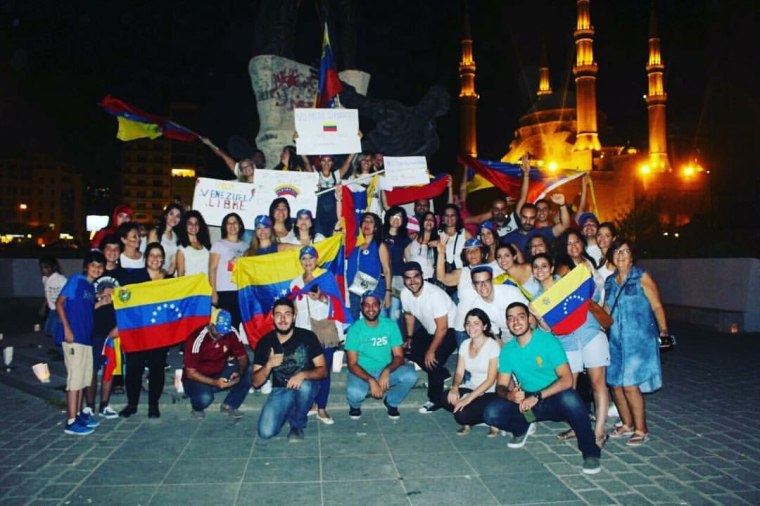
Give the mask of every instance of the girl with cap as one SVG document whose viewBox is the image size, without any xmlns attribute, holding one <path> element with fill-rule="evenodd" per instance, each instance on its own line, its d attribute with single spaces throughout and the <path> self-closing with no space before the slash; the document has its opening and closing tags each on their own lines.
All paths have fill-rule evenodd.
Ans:
<svg viewBox="0 0 760 506">
<path fill-rule="evenodd" d="M 245 251 L 244 256 L 254 256 L 263 255 L 271 253 L 276 253 L 278 250 L 278 243 L 275 235 L 270 217 L 266 215 L 260 215 L 255 218 L 255 226 L 254 235 L 251 241 L 249 248 Z"/>
<path fill-rule="evenodd" d="M 314 289 L 296 296 L 294 301 L 296 309 L 296 315 L 295 326 L 313 331 L 322 346 L 328 372 L 332 370 L 332 362 L 334 353 L 340 343 L 340 338 L 342 330 L 338 322 L 328 319 L 330 306 L 328 297 L 320 291 L 319 285 L 315 285 Z M 321 276 L 331 276 L 328 272 L 317 267 L 318 253 L 315 247 L 310 245 L 300 248 L 299 259 L 304 272 L 290 283 L 290 290 L 299 289 Z M 320 381 L 319 392 L 316 397 L 315 402 L 317 406 L 316 415 L 318 420 L 328 425 L 334 424 L 334 420 L 326 411 L 330 388 L 330 373 Z"/>
<path fill-rule="evenodd" d="M 485 261 L 495 263 L 496 249 L 499 243 L 498 238 L 494 231 L 494 226 L 492 222 L 488 221 L 482 223 L 479 230 L 479 237 L 481 242 L 487 249 Z"/>
<path fill-rule="evenodd" d="M 324 235 L 316 232 L 312 212 L 307 209 L 302 209 L 297 212 L 296 216 L 295 225 L 289 233 L 289 234 L 281 239 L 281 243 L 298 247 L 310 245 L 325 239 Z"/>
</svg>

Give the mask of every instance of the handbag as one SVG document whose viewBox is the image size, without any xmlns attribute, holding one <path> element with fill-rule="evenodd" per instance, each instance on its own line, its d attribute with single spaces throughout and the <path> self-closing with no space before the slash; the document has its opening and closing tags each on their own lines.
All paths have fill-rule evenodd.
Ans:
<svg viewBox="0 0 760 506">
<path fill-rule="evenodd" d="M 611 315 L 606 312 L 599 304 L 592 300 L 591 300 L 589 304 L 589 310 L 594 317 L 598 322 L 603 330 L 607 332 L 614 322 L 614 320 Z"/>
<path fill-rule="evenodd" d="M 339 346 L 340 342 L 338 330 L 335 321 L 327 318 L 321 320 L 315 319 L 311 316 L 309 299 L 306 295 L 307 308 L 311 329 L 316 335 L 318 340 L 324 349 L 329 348 L 333 348 Z"/>
<path fill-rule="evenodd" d="M 368 274 L 358 270 L 348 291 L 360 297 L 366 292 L 375 290 L 379 283 L 378 279 Z"/>
<path fill-rule="evenodd" d="M 665 351 L 672 351 L 677 343 L 676 336 L 671 334 L 666 336 L 659 336 L 658 341 L 660 350 Z"/>
</svg>

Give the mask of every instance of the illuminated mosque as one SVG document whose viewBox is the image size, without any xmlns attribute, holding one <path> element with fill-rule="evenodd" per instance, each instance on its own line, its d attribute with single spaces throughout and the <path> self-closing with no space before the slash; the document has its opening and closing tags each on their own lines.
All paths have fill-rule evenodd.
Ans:
<svg viewBox="0 0 760 506">
<path fill-rule="evenodd" d="M 574 33 L 575 61 L 572 70 L 575 79 L 575 92 L 555 93 L 551 87 L 546 46 L 542 47 L 536 98 L 529 110 L 521 117 L 508 150 L 500 160 L 516 164 L 525 153 L 530 153 L 536 166 L 543 171 L 566 169 L 591 171 L 597 210 L 602 220 L 618 219 L 628 212 L 640 198 L 653 199 L 657 205 L 660 221 L 663 225 L 675 227 L 688 223 L 697 204 L 703 207 L 707 196 L 709 172 L 693 159 L 671 160 L 668 153 L 666 115 L 667 94 L 663 82 L 664 65 L 653 5 L 650 20 L 650 31 L 648 41 L 648 60 L 644 69 L 648 83 L 648 91 L 645 100 L 648 113 L 648 153 L 628 146 L 605 145 L 600 137 L 599 124 L 606 119 L 597 108 L 596 90 L 598 68 L 593 49 L 595 31 L 591 21 L 590 0 L 577 0 L 577 21 Z M 460 88 L 459 94 L 461 153 L 477 158 L 476 112 L 478 96 L 475 90 L 475 64 L 466 1 L 463 1 L 462 55 L 459 66 Z M 570 197 L 579 191 L 580 183 L 571 183 L 562 190 Z"/>
</svg>

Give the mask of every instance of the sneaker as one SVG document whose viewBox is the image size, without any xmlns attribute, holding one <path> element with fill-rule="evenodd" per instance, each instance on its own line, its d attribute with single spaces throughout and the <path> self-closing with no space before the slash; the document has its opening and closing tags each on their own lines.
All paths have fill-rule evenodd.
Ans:
<svg viewBox="0 0 760 506">
<path fill-rule="evenodd" d="M 191 413 L 195 420 L 201 420 L 205 418 L 205 411 L 200 411 L 192 410 Z"/>
<path fill-rule="evenodd" d="M 108 419 L 115 419 L 119 417 L 119 413 L 109 406 L 105 406 L 99 411 L 98 415 L 103 418 Z"/>
<path fill-rule="evenodd" d="M 91 429 L 95 428 L 99 426 L 99 422 L 89 413 L 84 410 L 76 417 L 76 420 L 79 424 Z M 88 407 L 84 409 L 89 409 Z M 90 412 L 93 410 L 89 410 Z"/>
<path fill-rule="evenodd" d="M 585 474 L 598 474 L 601 470 L 600 462 L 598 457 L 585 457 L 583 461 L 582 472 Z"/>
<path fill-rule="evenodd" d="M 390 406 L 387 401 L 387 399 L 384 399 L 383 403 L 387 409 L 387 413 L 389 418 L 393 420 L 396 420 L 400 418 L 400 414 L 398 408 L 396 407 Z"/>
<path fill-rule="evenodd" d="M 511 440 L 508 442 L 507 447 L 515 449 L 521 448 L 525 445 L 528 438 L 530 434 L 529 430 L 523 434 L 519 436 L 513 436 Z"/>
<path fill-rule="evenodd" d="M 237 408 L 233 408 L 225 404 L 221 404 L 220 409 L 221 413 L 226 415 L 232 418 L 237 419 L 242 418 L 245 414 Z"/>
<path fill-rule="evenodd" d="M 429 414 L 440 409 L 441 409 L 442 405 L 428 401 L 422 405 L 418 410 L 419 413 L 424 414 Z"/>
<path fill-rule="evenodd" d="M 271 393 L 272 389 L 272 385 L 271 380 L 267 380 L 260 390 L 262 394 L 267 395 Z"/>
<path fill-rule="evenodd" d="M 304 438 L 304 434 L 302 429 L 295 428 L 291 428 L 287 436 L 289 443 L 297 443 L 302 442 Z"/>
<path fill-rule="evenodd" d="M 362 414 L 362 412 L 360 408 L 355 408 L 351 407 L 349 411 L 349 417 L 354 420 L 357 420 L 361 418 Z"/>
<path fill-rule="evenodd" d="M 89 435 L 95 431 L 91 428 L 81 424 L 77 418 L 73 423 L 67 423 L 65 426 L 64 433 L 72 435 L 81 435 L 79 436 Z"/>
<path fill-rule="evenodd" d="M 535 422 L 531 423 L 530 422 L 527 432 L 528 435 L 532 435 L 536 433 L 537 429 L 537 423 Z"/>
</svg>

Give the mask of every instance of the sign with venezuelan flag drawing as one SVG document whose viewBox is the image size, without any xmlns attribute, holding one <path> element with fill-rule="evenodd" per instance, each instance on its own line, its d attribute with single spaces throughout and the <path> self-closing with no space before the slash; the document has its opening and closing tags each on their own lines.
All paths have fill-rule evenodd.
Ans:
<svg viewBox="0 0 760 506">
<path fill-rule="evenodd" d="M 585 265 L 580 264 L 548 290 L 542 294 L 536 296 L 531 303 L 536 312 L 542 317 L 556 335 L 563 335 L 570 334 L 584 324 L 587 318 L 589 303 L 592 297 L 594 289 L 594 282 L 591 274 Z"/>
<path fill-rule="evenodd" d="M 292 249 L 272 254 L 238 258 L 233 271 L 233 280 L 237 285 L 242 320 L 250 345 L 254 348 L 262 336 L 273 329 L 271 310 L 276 299 L 290 296 L 290 283 L 303 272 L 299 259 L 299 249 Z M 318 254 L 317 265 L 326 271 L 318 277 L 333 276 L 338 288 L 344 286 L 343 279 L 344 260 L 341 235 L 335 235 L 329 238 L 314 244 Z M 338 295 L 342 296 L 341 289 L 328 289 L 326 285 L 319 285 L 327 294 L 337 296 L 333 302 L 338 303 Z M 345 311 L 339 310 L 336 306 L 334 318 L 340 320 Z"/>
<path fill-rule="evenodd" d="M 115 289 L 113 301 L 122 349 L 126 352 L 148 350 L 173 345 L 184 341 L 192 331 L 209 322 L 211 309 L 211 287 L 207 277 L 203 273 L 189 276 L 160 280 L 128 285 Z"/>
<path fill-rule="evenodd" d="M 359 126 L 358 111 L 354 109 L 341 109 L 329 108 L 323 109 L 311 108 L 301 109 L 297 108 L 294 110 L 295 128 L 298 135 L 296 146 L 299 155 L 331 155 L 360 153 L 362 149 L 359 134 Z"/>
<path fill-rule="evenodd" d="M 305 209 L 310 210 L 316 217 L 317 199 L 316 193 L 319 175 L 315 172 L 310 173 L 293 171 L 265 170 L 256 170 L 254 176 L 255 199 L 253 203 L 254 216 L 250 220 L 251 225 L 256 215 L 269 215 L 269 205 L 274 199 L 282 197 L 286 198 L 291 210 L 291 217 L 295 217 L 298 210 Z"/>
</svg>

